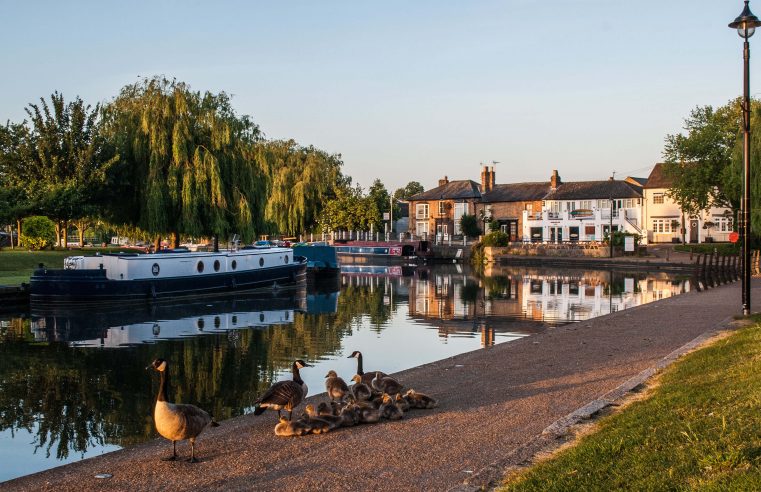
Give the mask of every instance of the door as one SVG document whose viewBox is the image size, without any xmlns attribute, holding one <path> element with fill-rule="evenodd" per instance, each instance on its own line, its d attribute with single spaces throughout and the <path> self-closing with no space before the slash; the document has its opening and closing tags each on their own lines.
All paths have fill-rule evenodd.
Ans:
<svg viewBox="0 0 761 492">
<path fill-rule="evenodd" d="M 695 219 L 691 219 L 690 222 L 690 237 L 689 242 L 692 243 L 697 243 L 698 241 L 699 226 L 699 221 Z"/>
</svg>

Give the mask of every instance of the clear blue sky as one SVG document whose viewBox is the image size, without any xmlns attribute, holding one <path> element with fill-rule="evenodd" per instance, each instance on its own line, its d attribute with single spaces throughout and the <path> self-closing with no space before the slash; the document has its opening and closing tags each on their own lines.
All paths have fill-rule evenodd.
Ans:
<svg viewBox="0 0 761 492">
<path fill-rule="evenodd" d="M 381 2 L 339 1 L 131 1 L 127 2 L 25 1 L 2 0 L 0 18 L 0 101 L 0 119 L 22 120 L 26 103 L 57 90 L 93 103 L 110 99 L 124 85 L 142 76 L 161 74 L 188 82 L 193 89 L 230 92 L 238 113 L 251 115 L 269 138 L 291 138 L 344 155 L 345 171 L 366 188 L 377 176 L 392 189 L 416 179 L 429 189 L 445 173 L 450 179 L 479 178 L 479 161 L 497 160 L 497 182 L 545 180 L 556 167 L 564 179 L 604 179 L 613 171 L 644 176 L 661 157 L 664 134 L 679 131 L 685 116 L 695 105 L 720 105 L 741 93 L 741 39 L 726 26 L 743 8 L 740 0 L 619 0 L 385 1 Z M 751 39 L 751 89 L 761 86 L 761 34 Z M 751 8 L 761 16 L 761 1 L 751 1 Z"/>
</svg>

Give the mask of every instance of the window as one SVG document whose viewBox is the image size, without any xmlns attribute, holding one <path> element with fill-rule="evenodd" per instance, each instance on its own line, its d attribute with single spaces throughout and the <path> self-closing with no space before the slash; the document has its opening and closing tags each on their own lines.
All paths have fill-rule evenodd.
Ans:
<svg viewBox="0 0 761 492">
<path fill-rule="evenodd" d="M 197 269 L 198 273 L 203 273 L 204 269 L 204 263 L 201 261 L 200 260 L 197 264 Z"/>
<path fill-rule="evenodd" d="M 592 201 L 590 200 L 584 200 L 580 201 L 580 209 L 584 209 L 588 210 L 592 209 Z"/>
<path fill-rule="evenodd" d="M 427 203 L 416 204 L 416 218 L 421 219 L 426 219 L 430 216 L 428 212 L 429 208 Z"/>
<path fill-rule="evenodd" d="M 663 204 L 664 202 L 664 194 L 662 193 L 655 193 L 653 196 L 653 203 L 656 204 Z"/>
<path fill-rule="evenodd" d="M 600 199 L 602 200 L 597 200 L 597 208 L 600 209 L 609 209 L 611 204 L 610 200 L 604 199 Z"/>
<path fill-rule="evenodd" d="M 713 221 L 715 225 L 714 227 L 716 231 L 721 232 L 732 232 L 733 228 L 733 219 L 730 217 L 714 217 Z"/>
<path fill-rule="evenodd" d="M 576 202 L 574 201 L 570 201 L 566 202 L 566 210 L 569 211 L 574 211 L 576 208 Z"/>
<path fill-rule="evenodd" d="M 654 233 L 667 233 L 678 232 L 678 226 L 672 228 L 672 222 L 678 219 L 675 218 L 663 218 L 659 219 L 653 219 L 653 224 L 652 229 Z"/>
<path fill-rule="evenodd" d="M 623 200 L 622 201 L 622 207 L 625 208 L 635 208 L 637 199 L 625 199 Z"/>
<path fill-rule="evenodd" d="M 217 272 L 218 272 L 220 268 L 220 264 L 219 260 L 215 260 L 213 264 L 214 271 Z"/>
<path fill-rule="evenodd" d="M 447 203 L 443 201 L 439 201 L 438 204 L 438 212 L 440 216 L 446 215 L 447 209 L 446 204 Z"/>
<path fill-rule="evenodd" d="M 529 212 L 529 213 L 533 212 L 533 203 L 527 203 L 525 206 L 525 210 Z"/>
<path fill-rule="evenodd" d="M 429 225 L 427 221 L 420 221 L 416 223 L 416 233 L 418 236 L 422 236 L 429 233 Z"/>
<path fill-rule="evenodd" d="M 556 201 L 551 201 L 550 204 L 550 211 L 555 213 L 559 213 L 561 210 L 561 206 L 562 202 Z"/>
</svg>

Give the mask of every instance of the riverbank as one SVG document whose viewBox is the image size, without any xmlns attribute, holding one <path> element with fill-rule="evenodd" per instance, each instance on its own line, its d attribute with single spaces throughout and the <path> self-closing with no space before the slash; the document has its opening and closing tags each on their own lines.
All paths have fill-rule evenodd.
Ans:
<svg viewBox="0 0 761 492">
<path fill-rule="evenodd" d="M 276 419 L 271 412 L 258 418 L 250 415 L 224 421 L 221 427 L 207 431 L 198 441 L 197 452 L 203 462 L 196 464 L 159 462 L 172 446 L 162 439 L 4 483 L 2 487 L 21 490 L 79 490 L 83 488 L 140 490 L 206 488 L 278 490 L 299 489 L 363 490 L 385 488 L 404 490 L 445 489 L 459 486 L 469 477 L 473 486 L 500 480 L 506 466 L 523 461 L 556 437 L 542 432 L 563 417 L 607 394 L 702 334 L 711 331 L 739 311 L 739 283 L 698 293 L 694 292 L 575 324 L 546 329 L 542 333 L 424 365 L 396 374 L 408 386 L 430 394 L 441 402 L 437 410 L 409 412 L 402 421 L 345 429 L 323 435 L 289 439 L 277 438 L 272 432 Z M 367 360 L 382 360 L 383 354 L 365 353 Z M 112 478 L 97 480 L 97 473 L 111 473 Z M 754 293 L 761 293 L 761 282 L 755 281 Z M 318 402 L 324 394 L 309 399 Z M 753 302 L 761 302 L 761 294 Z"/>
<path fill-rule="evenodd" d="M 761 448 L 761 416 L 758 410 L 758 396 L 761 392 L 761 382 L 758 377 L 758 358 L 761 351 L 761 327 L 756 316 L 754 326 L 743 328 L 718 342 L 689 355 L 666 371 L 653 386 L 646 398 L 635 402 L 624 410 L 601 420 L 588 436 L 584 437 L 574 446 L 510 479 L 504 491 L 582 490 L 657 490 L 703 488 L 718 490 L 755 490 L 761 482 L 761 471 L 757 450 Z"/>
<path fill-rule="evenodd" d="M 93 255 L 100 252 L 126 251 L 122 248 L 95 248 L 73 249 L 62 249 L 39 251 L 33 251 L 22 249 L 7 249 L 0 250 L 0 286 L 16 286 L 29 281 L 34 270 L 41 263 L 52 268 L 63 268 L 64 257 L 79 255 Z"/>
</svg>

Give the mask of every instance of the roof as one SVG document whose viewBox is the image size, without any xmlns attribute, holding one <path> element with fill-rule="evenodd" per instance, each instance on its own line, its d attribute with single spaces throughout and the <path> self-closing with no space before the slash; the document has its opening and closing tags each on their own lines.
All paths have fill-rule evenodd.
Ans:
<svg viewBox="0 0 761 492">
<path fill-rule="evenodd" d="M 665 171 L 665 163 L 657 163 L 649 175 L 648 180 L 644 188 L 650 189 L 653 188 L 670 188 L 673 184 L 673 180 Z"/>
<path fill-rule="evenodd" d="M 636 177 L 629 176 L 624 180 L 627 182 L 633 185 L 640 187 L 644 187 L 648 181 L 648 178 Z"/>
<path fill-rule="evenodd" d="M 486 203 L 503 202 L 537 201 L 543 199 L 550 191 L 550 183 L 546 181 L 544 182 L 535 182 L 504 184 L 496 184 L 491 191 L 483 194 L 482 201 Z"/>
<path fill-rule="evenodd" d="M 615 198 L 640 198 L 642 195 L 640 190 L 636 189 L 633 185 L 621 180 L 609 180 L 600 181 L 589 181 L 569 182 L 560 184 L 556 190 L 551 192 L 544 197 L 545 200 L 565 200 L 588 199 L 602 199 L 610 197 Z"/>
<path fill-rule="evenodd" d="M 481 198 L 480 185 L 472 180 L 456 180 L 451 181 L 446 184 L 412 196 L 408 198 L 408 201 L 438 200 L 445 199 L 458 199 Z"/>
</svg>

